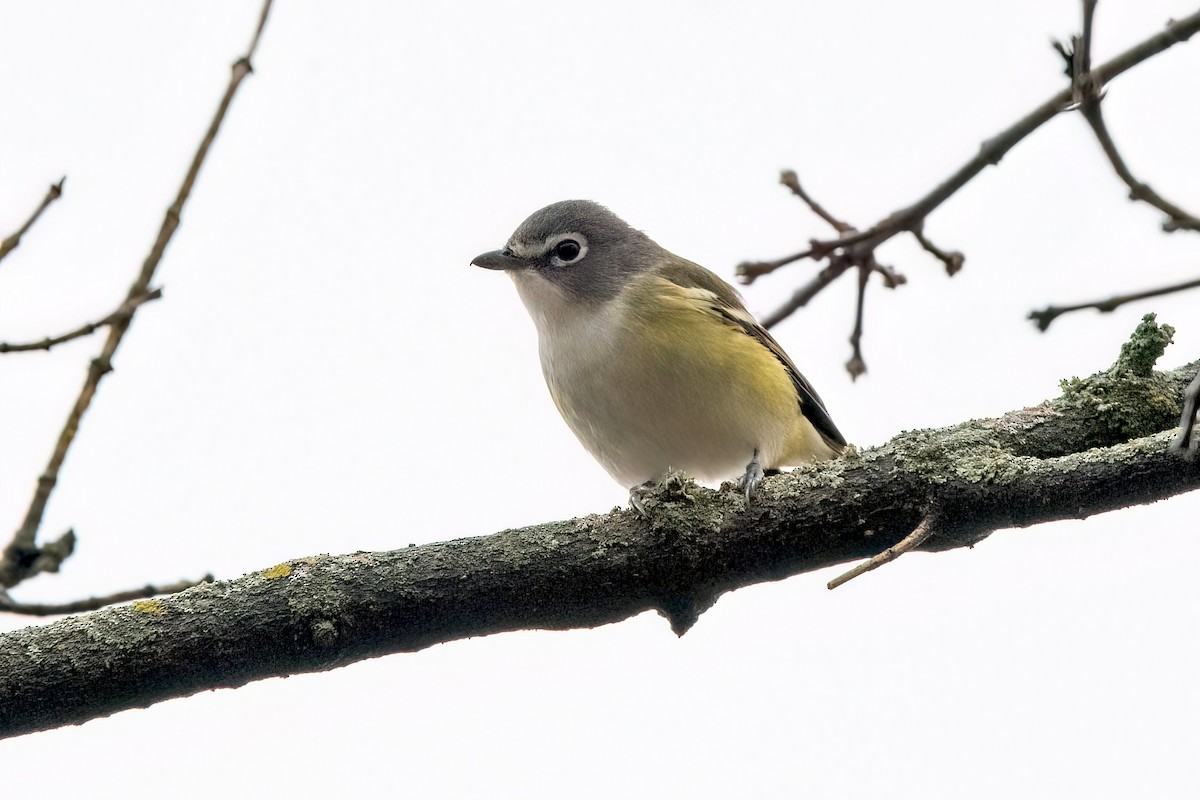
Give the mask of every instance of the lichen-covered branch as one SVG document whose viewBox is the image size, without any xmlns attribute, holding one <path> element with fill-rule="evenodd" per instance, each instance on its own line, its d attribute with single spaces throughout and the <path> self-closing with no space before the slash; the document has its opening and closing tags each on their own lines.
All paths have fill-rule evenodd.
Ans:
<svg viewBox="0 0 1200 800">
<path fill-rule="evenodd" d="M 1169 450 L 1184 391 L 1200 361 L 1166 373 L 1151 369 L 1172 333 L 1146 319 L 1111 369 L 1088 378 L 1065 381 L 1061 397 L 996 419 L 968 422 L 951 428 L 905 432 L 884 445 L 766 480 L 749 509 L 736 490 L 662 490 L 645 498 L 648 517 L 621 511 L 400 550 L 298 559 L 236 580 L 205 584 L 171 596 L 115 607 L 0 636 L 0 737 L 61 726 L 214 688 L 234 687 L 272 676 L 327 670 L 374 656 L 421 649 L 440 642 L 513 630 L 583 628 L 617 621 L 656 608 L 680 635 L 724 592 L 878 554 L 907 538 L 936 507 L 937 528 L 920 549 L 935 551 L 973 544 L 997 530 L 1090 515 L 1200 489 L 1200 466 Z"/>
</svg>

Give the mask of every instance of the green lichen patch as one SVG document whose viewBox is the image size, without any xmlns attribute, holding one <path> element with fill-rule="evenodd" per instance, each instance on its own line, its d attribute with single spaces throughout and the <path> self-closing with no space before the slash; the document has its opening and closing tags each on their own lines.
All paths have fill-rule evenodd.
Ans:
<svg viewBox="0 0 1200 800">
<path fill-rule="evenodd" d="M 1128 372 L 1139 378 L 1148 378 L 1152 376 L 1154 366 L 1165 351 L 1166 347 L 1172 343 L 1175 330 L 1171 325 L 1157 325 L 1155 313 L 1145 315 L 1127 342 L 1122 345 L 1119 357 L 1110 369 L 1110 372 Z"/>
<path fill-rule="evenodd" d="M 1117 361 L 1107 370 L 1082 379 L 1075 377 L 1059 383 L 1063 393 L 1057 402 L 1062 408 L 1080 411 L 1092 416 L 1109 435 L 1106 440 L 1094 444 L 1105 444 L 1146 436 L 1171 426 L 1174 417 L 1178 416 L 1178 398 L 1171 384 L 1152 368 L 1171 342 L 1174 330 L 1170 325 L 1156 325 L 1154 314 L 1147 314 L 1122 349 Z"/>
</svg>

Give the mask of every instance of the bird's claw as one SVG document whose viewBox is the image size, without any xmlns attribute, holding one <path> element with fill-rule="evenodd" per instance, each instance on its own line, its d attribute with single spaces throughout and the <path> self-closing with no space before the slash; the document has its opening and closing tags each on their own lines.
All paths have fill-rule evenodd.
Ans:
<svg viewBox="0 0 1200 800">
<path fill-rule="evenodd" d="M 737 488 L 743 492 L 747 505 L 749 505 L 755 492 L 765 477 L 765 472 L 758 460 L 758 451 L 755 450 L 754 456 L 747 466 L 745 472 L 739 479 L 737 483 Z"/>
<path fill-rule="evenodd" d="M 654 481 L 649 481 L 630 488 L 629 493 L 629 501 L 631 506 L 640 516 L 644 517 L 648 516 L 644 502 L 644 498 L 654 489 L 656 485 Z"/>
</svg>

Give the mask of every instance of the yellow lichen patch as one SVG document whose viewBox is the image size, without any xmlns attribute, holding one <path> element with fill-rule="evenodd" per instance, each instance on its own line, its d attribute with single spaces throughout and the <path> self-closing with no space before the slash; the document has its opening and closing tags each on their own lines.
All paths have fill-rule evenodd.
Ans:
<svg viewBox="0 0 1200 800">
<path fill-rule="evenodd" d="M 288 577 L 292 574 L 292 568 L 289 563 L 285 562 L 262 571 L 262 576 L 269 580 L 276 580 Z"/>
<path fill-rule="evenodd" d="M 137 600 L 131 606 L 136 612 L 155 615 L 166 615 L 166 608 L 162 601 L 157 599 Z"/>
</svg>

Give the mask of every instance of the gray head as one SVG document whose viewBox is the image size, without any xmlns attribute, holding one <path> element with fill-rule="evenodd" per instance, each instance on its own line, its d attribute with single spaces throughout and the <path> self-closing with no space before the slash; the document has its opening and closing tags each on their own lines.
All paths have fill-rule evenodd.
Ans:
<svg viewBox="0 0 1200 800">
<path fill-rule="evenodd" d="M 664 251 L 643 233 L 633 228 L 603 206 L 588 200 L 567 200 L 552 204 L 534 213 L 519 226 L 509 239 L 504 249 L 485 253 L 470 262 L 477 266 L 505 271 L 530 270 L 579 299 L 601 302 L 615 296 L 633 275 L 648 269 L 660 259 Z"/>
</svg>

